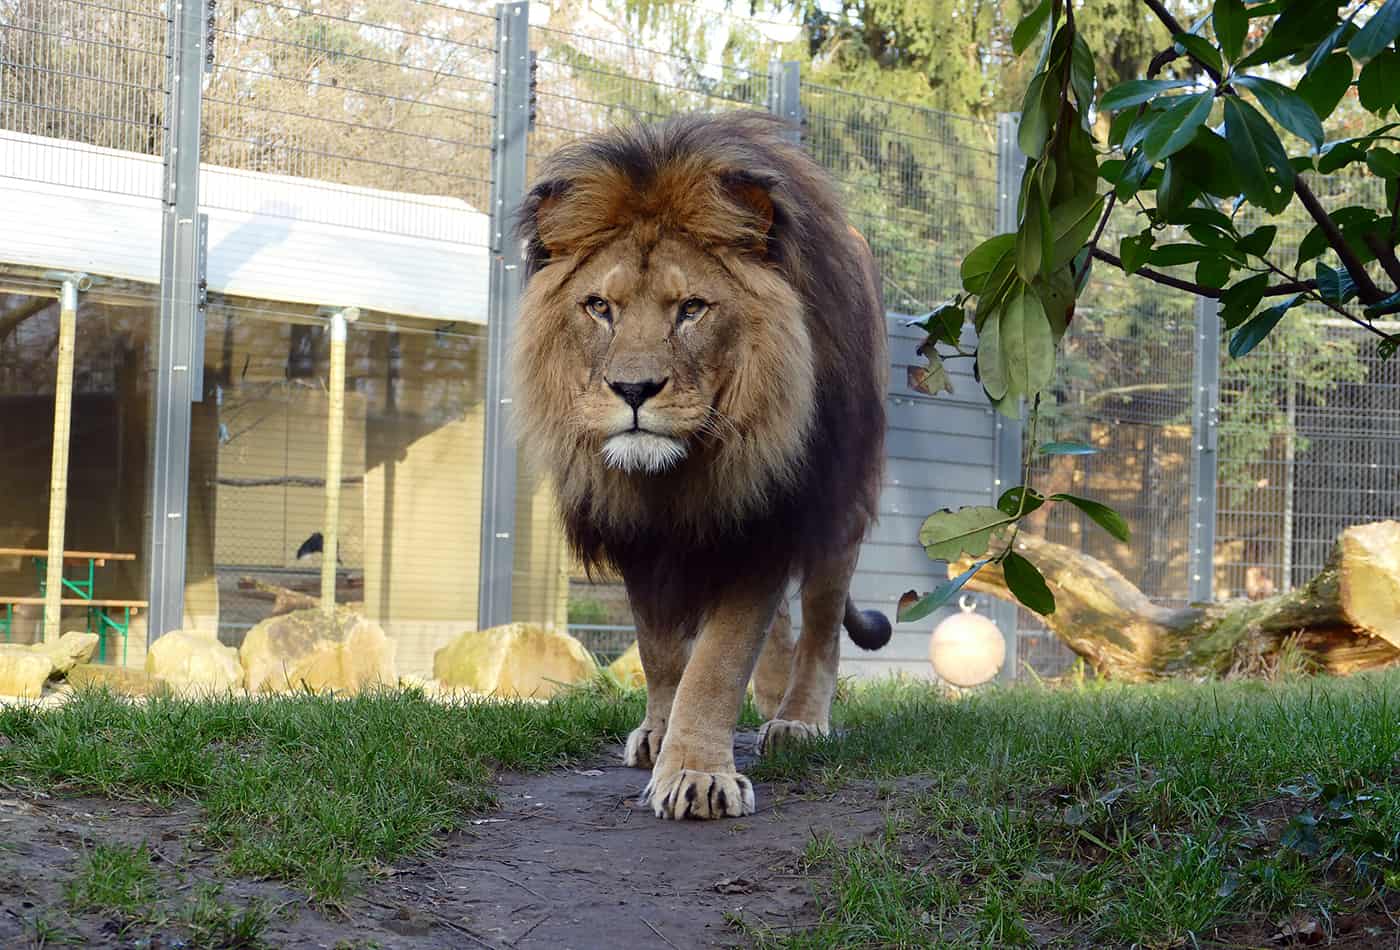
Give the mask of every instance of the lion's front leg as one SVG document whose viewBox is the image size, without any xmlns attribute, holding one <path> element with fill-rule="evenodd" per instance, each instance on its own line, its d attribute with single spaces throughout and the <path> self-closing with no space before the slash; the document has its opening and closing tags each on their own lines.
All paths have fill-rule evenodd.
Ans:
<svg viewBox="0 0 1400 950">
<path fill-rule="evenodd" d="M 647 687 L 647 710 L 643 722 L 629 735 L 624 752 L 624 762 L 628 767 L 651 768 L 659 756 L 672 712 L 675 695 L 687 663 L 691 643 L 677 634 L 658 634 L 639 624 L 638 645 Z"/>
<path fill-rule="evenodd" d="M 677 819 L 739 817 L 753 813 L 755 804 L 752 781 L 737 771 L 733 755 L 734 733 L 746 688 L 782 589 L 777 590 L 734 596 L 714 608 L 697 637 L 676 694 L 664 743 L 643 796 L 658 817 Z"/>
</svg>

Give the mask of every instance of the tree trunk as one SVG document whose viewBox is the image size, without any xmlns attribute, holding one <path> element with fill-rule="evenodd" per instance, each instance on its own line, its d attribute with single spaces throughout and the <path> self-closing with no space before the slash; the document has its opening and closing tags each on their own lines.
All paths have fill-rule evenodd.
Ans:
<svg viewBox="0 0 1400 950">
<path fill-rule="evenodd" d="M 1042 619 L 1053 633 L 1100 674 L 1114 679 L 1145 680 L 1174 675 L 1258 674 L 1270 672 L 1290 656 L 1312 669 L 1341 675 L 1400 663 L 1400 522 L 1386 521 L 1354 526 L 1341 533 L 1327 566 L 1305 587 L 1260 601 L 1237 601 L 1173 608 L 1156 605 L 1108 564 L 1064 546 L 1035 537 L 1019 537 L 1015 548 L 1041 570 L 1056 599 L 1056 612 Z M 1013 600 L 999 565 L 987 565 L 967 584 L 970 589 Z M 949 577 L 968 569 L 970 558 L 949 565 Z"/>
</svg>

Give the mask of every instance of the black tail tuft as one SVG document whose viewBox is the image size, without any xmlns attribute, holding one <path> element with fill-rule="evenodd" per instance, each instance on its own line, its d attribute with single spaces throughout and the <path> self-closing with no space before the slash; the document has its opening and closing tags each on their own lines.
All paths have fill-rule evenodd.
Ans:
<svg viewBox="0 0 1400 950">
<path fill-rule="evenodd" d="M 848 597 L 844 615 L 844 625 L 853 642 L 864 650 L 877 650 L 886 645 L 892 636 L 892 626 L 888 618 L 879 611 L 871 610 L 860 611 Z"/>
</svg>

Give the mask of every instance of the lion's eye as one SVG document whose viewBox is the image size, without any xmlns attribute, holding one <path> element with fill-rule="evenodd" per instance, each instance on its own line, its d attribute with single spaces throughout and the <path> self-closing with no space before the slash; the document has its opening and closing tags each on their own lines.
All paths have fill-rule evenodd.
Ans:
<svg viewBox="0 0 1400 950">
<path fill-rule="evenodd" d="M 702 316 L 708 309 L 708 305 L 706 301 L 696 297 L 693 297 L 686 300 L 680 305 L 679 312 L 679 319 L 693 319 Z"/>
<path fill-rule="evenodd" d="M 604 299 L 598 296 L 589 296 L 584 303 L 585 308 L 590 315 L 598 319 L 606 321 L 611 320 L 611 311 L 609 303 Z"/>
</svg>

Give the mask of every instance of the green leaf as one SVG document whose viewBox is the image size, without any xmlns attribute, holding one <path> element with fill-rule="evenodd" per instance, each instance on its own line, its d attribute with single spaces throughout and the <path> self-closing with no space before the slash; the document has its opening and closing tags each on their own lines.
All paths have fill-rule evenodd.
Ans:
<svg viewBox="0 0 1400 950">
<path fill-rule="evenodd" d="M 1363 206 L 1354 205 L 1332 210 L 1330 215 L 1348 245 L 1363 261 L 1371 259 L 1373 255 L 1362 239 L 1364 233 L 1375 226 L 1378 217 L 1375 211 Z M 1331 247 L 1320 225 L 1311 229 L 1299 243 L 1296 262 L 1300 265 L 1327 251 Z"/>
<path fill-rule="evenodd" d="M 1306 141 L 1316 150 L 1321 148 L 1324 135 L 1321 121 L 1306 100 L 1292 89 L 1271 80 L 1253 76 L 1236 76 L 1235 84 L 1252 92 L 1263 108 L 1284 128 Z"/>
<path fill-rule="evenodd" d="M 1373 114 L 1380 115 L 1396 104 L 1400 94 L 1400 52 L 1386 50 L 1365 64 L 1357 80 L 1358 97 L 1362 107 Z"/>
<path fill-rule="evenodd" d="M 1201 285 L 1217 289 L 1222 287 L 1228 282 L 1233 266 L 1231 261 L 1226 257 L 1217 255 L 1212 257 L 1202 259 L 1198 264 L 1195 272 L 1196 282 Z"/>
<path fill-rule="evenodd" d="M 1374 14 L 1349 43 L 1351 55 L 1364 62 L 1372 59 L 1393 42 L 1400 34 L 1400 0 L 1388 0 L 1385 4 Z"/>
<path fill-rule="evenodd" d="M 1106 112 L 1114 112 L 1143 103 L 1173 89 L 1186 88 L 1197 84 L 1191 80 L 1177 80 L 1135 79 L 1119 84 L 1105 94 L 1100 102 L 1100 109 Z"/>
<path fill-rule="evenodd" d="M 935 341 L 945 343 L 956 347 L 960 339 L 962 327 L 966 319 L 966 314 L 960 303 L 945 303 L 920 319 L 909 322 L 905 325 L 922 329 Z"/>
<path fill-rule="evenodd" d="M 1049 16 L 1051 7 L 1051 0 L 1043 0 L 1028 13 L 1018 24 L 1013 32 L 1012 45 L 1014 54 L 1018 56 L 1023 53 L 1041 32 Z"/>
<path fill-rule="evenodd" d="M 1257 314 L 1236 330 L 1231 337 L 1228 348 L 1230 356 L 1237 359 L 1247 354 L 1266 338 L 1286 313 L 1301 299 L 1301 295 L 1294 295 Z"/>
<path fill-rule="evenodd" d="M 1278 214 L 1285 209 L 1293 197 L 1294 174 L 1286 152 L 1268 121 L 1251 106 L 1236 97 L 1228 96 L 1224 98 L 1225 137 L 1245 194 L 1249 201 L 1272 214 Z"/>
<path fill-rule="evenodd" d="M 982 294 L 988 278 L 1001 260 L 1015 248 L 1016 238 L 1015 233 L 999 234 L 981 243 L 964 258 L 961 267 L 961 276 L 964 288 L 969 294 Z"/>
<path fill-rule="evenodd" d="M 1155 237 L 1154 233 L 1150 228 L 1135 236 L 1124 237 L 1120 242 L 1119 254 L 1123 270 L 1130 275 L 1136 273 L 1146 262 Z"/>
<path fill-rule="evenodd" d="M 972 506 L 955 510 L 944 509 L 927 517 L 920 529 L 919 540 L 924 547 L 929 558 L 935 560 L 953 561 L 964 554 L 975 557 L 984 554 L 989 546 L 992 532 L 997 528 L 1010 523 L 1011 519 L 998 509 L 990 506 Z"/>
<path fill-rule="evenodd" d="M 1047 271 L 1053 272 L 1067 265 L 1087 242 L 1099 220 L 1102 213 L 1105 197 L 1089 193 L 1051 210 L 1052 246 L 1047 263 Z"/>
<path fill-rule="evenodd" d="M 1129 542 L 1130 532 L 1127 523 L 1120 514 L 1102 503 L 1064 493 L 1058 493 L 1049 497 L 1053 501 L 1065 501 L 1078 508 L 1116 539 L 1122 542 Z"/>
<path fill-rule="evenodd" d="M 1022 152 L 1030 158 L 1039 158 L 1045 146 L 1054 117 L 1054 109 L 1058 101 L 1052 94 L 1047 102 L 1047 88 L 1053 93 L 1053 88 L 1048 84 L 1049 76 L 1045 73 L 1039 73 L 1030 81 L 1022 103 L 1021 117 L 1018 133 L 1018 144 Z"/>
<path fill-rule="evenodd" d="M 1211 249 L 1195 244 L 1176 243 L 1159 246 L 1152 250 L 1148 259 L 1150 263 L 1160 266 L 1173 266 L 1197 262 L 1215 256 Z"/>
<path fill-rule="evenodd" d="M 1209 117 L 1214 98 L 1210 92 L 1178 96 L 1171 107 L 1153 119 L 1143 140 L 1147 161 L 1154 163 L 1159 162 L 1189 145 L 1194 138 L 1197 131 Z"/>
<path fill-rule="evenodd" d="M 1088 498 L 1080 498 L 1076 495 L 1069 495 L 1062 491 L 1050 496 L 1050 501 L 1067 501 L 1090 517 L 1093 522 L 1118 540 L 1126 542 L 1132 536 L 1127 524 L 1122 515 L 1106 505 Z"/>
<path fill-rule="evenodd" d="M 1014 552 L 1009 552 L 1002 563 L 1003 572 L 1008 588 L 1021 604 L 1040 615 L 1049 615 L 1055 611 L 1055 599 L 1038 569 L 1026 558 Z"/>
<path fill-rule="evenodd" d="M 991 399 L 999 400 L 1006 396 L 1009 388 L 1006 365 L 1003 357 L 1000 336 L 1000 323 L 1004 311 L 998 311 L 989 315 L 981 328 L 978 341 L 976 363 L 981 383 Z"/>
<path fill-rule="evenodd" d="M 1198 192 L 1190 189 L 1184 176 L 1180 174 L 1174 158 L 1170 158 L 1165 161 L 1156 193 L 1156 206 L 1159 213 L 1165 216 L 1170 216 L 1186 208 Z"/>
<path fill-rule="evenodd" d="M 1375 175 L 1382 178 L 1400 178 L 1400 154 L 1383 147 L 1374 147 L 1367 151 L 1365 157 L 1368 168 Z"/>
<path fill-rule="evenodd" d="M 1000 337 L 1009 386 L 1030 397 L 1039 392 L 1050 383 L 1054 372 L 1054 342 L 1049 321 L 1039 297 L 1033 293 L 1023 291 L 1012 297 L 1001 317 Z"/>
<path fill-rule="evenodd" d="M 1400 334 L 1391 334 L 1380 341 L 1377 347 L 1377 351 L 1378 355 L 1382 361 L 1387 361 L 1393 356 L 1400 347 Z"/>
<path fill-rule="evenodd" d="M 1330 174 L 1352 163 L 1365 159 L 1365 150 L 1350 142 L 1338 142 L 1328 147 L 1319 160 L 1317 168 L 1320 174 Z"/>
<path fill-rule="evenodd" d="M 1338 22 L 1337 0 L 1291 0 L 1281 6 L 1282 10 L 1263 41 L 1256 49 L 1236 64 L 1241 68 L 1275 61 L 1312 47 L 1334 29 Z M 1265 12 L 1257 7 L 1250 12 L 1256 16 Z"/>
<path fill-rule="evenodd" d="M 1176 33 L 1173 38 L 1175 46 L 1181 51 L 1188 54 L 1198 62 L 1214 69 L 1218 72 L 1223 71 L 1223 64 L 1220 53 L 1208 40 L 1198 35 L 1186 33 Z"/>
<path fill-rule="evenodd" d="M 1342 51 L 1327 57 L 1313 70 L 1304 76 L 1298 83 L 1297 92 L 1312 108 L 1317 117 L 1324 120 L 1333 113 L 1348 89 L 1353 78 L 1354 67 L 1350 56 Z"/>
<path fill-rule="evenodd" d="M 1238 59 L 1242 51 L 1249 24 L 1249 17 L 1242 0 L 1216 0 L 1213 9 L 1212 17 L 1215 33 L 1226 58 L 1232 62 Z"/>
<path fill-rule="evenodd" d="M 1056 441 L 1041 445 L 1037 451 L 1043 455 L 1090 455 L 1098 453 L 1098 449 L 1085 443 L 1074 441 Z"/>
<path fill-rule="evenodd" d="M 1071 54 L 1071 83 L 1081 113 L 1086 113 L 1094 100 L 1093 93 L 1095 81 L 1095 67 L 1093 54 L 1083 36 L 1076 31 Z"/>
<path fill-rule="evenodd" d="M 1400 309 L 1400 290 L 1365 308 L 1365 313 L 1368 318 L 1374 318 L 1395 312 Z"/>
<path fill-rule="evenodd" d="M 1070 267 L 1066 266 L 1046 274 L 1042 274 L 1031 286 L 1034 293 L 1039 297 L 1051 326 L 1053 341 L 1057 344 L 1065 332 L 1074 306 L 1077 290 Z"/>
<path fill-rule="evenodd" d="M 1241 281 L 1224 290 L 1220 298 L 1221 309 L 1220 316 L 1226 327 L 1232 329 L 1242 324 L 1252 315 L 1254 310 L 1263 299 L 1263 295 L 1268 286 L 1268 274 L 1257 274 Z"/>
<path fill-rule="evenodd" d="M 1340 305 L 1349 301 L 1356 294 L 1356 286 L 1349 273 L 1344 269 L 1338 271 L 1319 260 L 1316 265 L 1316 278 L 1319 295 L 1326 301 Z"/>
<path fill-rule="evenodd" d="M 1240 194 L 1242 190 L 1238 173 L 1233 164 L 1228 144 L 1223 137 L 1203 126 L 1190 146 L 1175 155 L 1172 160 L 1178 172 L 1197 189 L 1210 195 L 1225 198 L 1232 198 Z M 1174 218 L 1186 209 L 1172 212 Z"/>
<path fill-rule="evenodd" d="M 1239 240 L 1237 246 L 1239 250 L 1251 255 L 1262 257 L 1267 254 L 1278 232 L 1278 227 L 1273 225 L 1263 225 Z"/>
<path fill-rule="evenodd" d="M 1038 182 L 1033 180 L 1029 187 L 1023 221 L 1017 234 L 1016 253 L 1016 269 L 1022 280 L 1030 282 L 1042 271 L 1047 254 L 1047 242 L 1053 239 L 1046 229 L 1048 214 L 1045 195 Z"/>
<path fill-rule="evenodd" d="M 1016 486 L 1003 493 L 998 500 L 996 507 L 1005 514 L 1011 517 L 1015 517 L 1033 512 L 1042 506 L 1045 501 L 1044 497 L 1032 489 L 1027 489 L 1023 486 Z M 1021 508 L 1023 495 L 1025 496 L 1024 509 Z"/>
<path fill-rule="evenodd" d="M 977 562 L 956 577 L 946 581 L 928 595 L 919 598 L 917 592 L 911 590 L 902 595 L 899 601 L 897 611 L 897 623 L 907 623 L 919 621 L 951 601 L 980 569 L 990 562 L 988 558 Z"/>
</svg>

